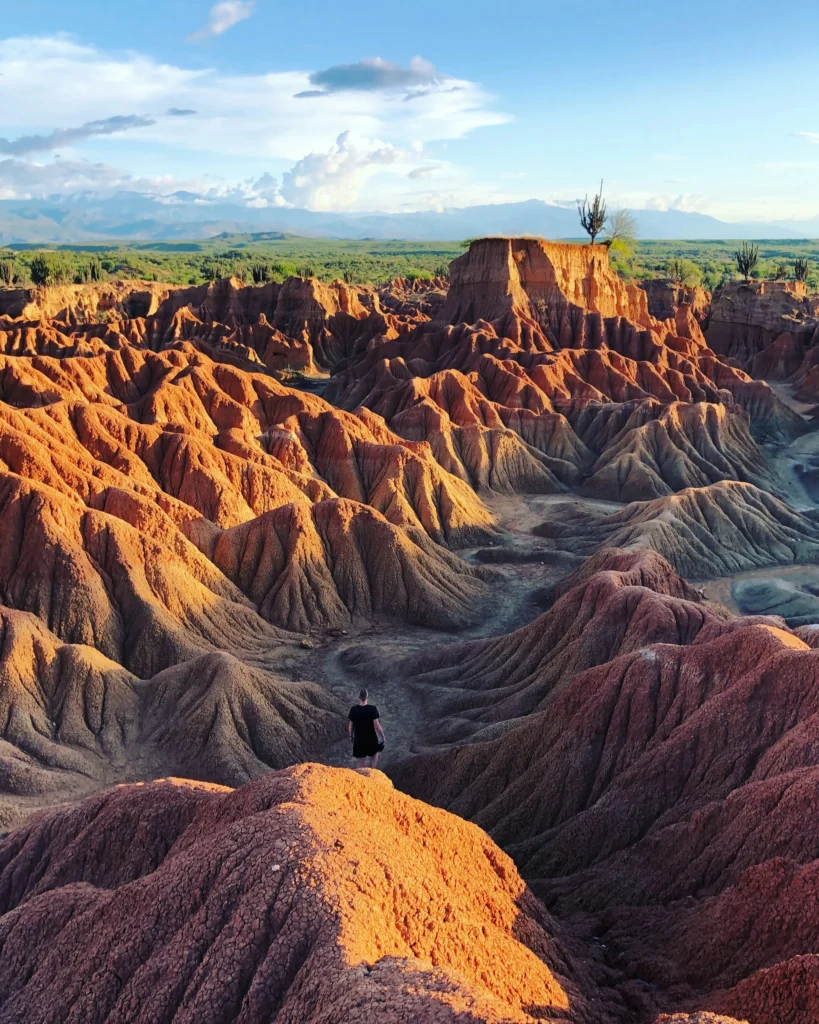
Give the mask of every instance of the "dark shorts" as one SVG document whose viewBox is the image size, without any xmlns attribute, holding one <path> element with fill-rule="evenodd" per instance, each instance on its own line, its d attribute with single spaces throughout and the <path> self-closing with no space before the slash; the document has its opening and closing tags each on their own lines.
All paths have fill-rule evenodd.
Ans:
<svg viewBox="0 0 819 1024">
<path fill-rule="evenodd" d="M 383 748 L 376 737 L 360 739 L 355 739 L 353 746 L 353 756 L 356 758 L 372 757 Z"/>
</svg>

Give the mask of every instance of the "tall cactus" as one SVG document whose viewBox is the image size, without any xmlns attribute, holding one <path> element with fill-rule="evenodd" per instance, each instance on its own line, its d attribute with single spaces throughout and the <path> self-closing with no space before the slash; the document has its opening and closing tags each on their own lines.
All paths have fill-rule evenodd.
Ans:
<svg viewBox="0 0 819 1024">
<path fill-rule="evenodd" d="M 593 245 L 596 237 L 605 225 L 607 217 L 606 204 L 602 196 L 603 183 L 601 179 L 600 192 L 595 195 L 592 203 L 588 203 L 588 196 L 581 202 L 577 202 L 579 218 L 582 226 L 589 235 Z"/>
<path fill-rule="evenodd" d="M 735 258 L 739 272 L 742 274 L 746 283 L 750 281 L 751 274 L 758 264 L 758 245 L 747 242 L 743 242 L 742 248 L 735 253 Z"/>
</svg>

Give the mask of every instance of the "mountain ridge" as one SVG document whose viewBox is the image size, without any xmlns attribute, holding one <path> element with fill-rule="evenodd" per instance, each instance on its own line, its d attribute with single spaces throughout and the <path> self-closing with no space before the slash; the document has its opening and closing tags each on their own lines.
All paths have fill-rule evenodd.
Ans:
<svg viewBox="0 0 819 1024">
<path fill-rule="evenodd" d="M 577 239 L 580 234 L 576 211 L 570 207 L 535 200 L 404 213 L 370 212 L 333 213 L 288 207 L 253 208 L 225 200 L 205 201 L 189 192 L 163 196 L 133 192 L 121 192 L 105 197 L 90 193 L 25 200 L 0 200 L 0 244 L 63 243 L 114 240 L 157 240 L 212 238 L 224 233 L 282 232 L 335 239 L 400 239 L 430 241 L 496 234 L 515 235 L 535 234 L 558 239 Z M 681 239 L 709 240 L 755 238 L 774 239 L 808 238 L 815 233 L 816 223 L 724 222 L 705 214 L 675 210 L 634 209 L 641 238 L 662 240 Z"/>
</svg>

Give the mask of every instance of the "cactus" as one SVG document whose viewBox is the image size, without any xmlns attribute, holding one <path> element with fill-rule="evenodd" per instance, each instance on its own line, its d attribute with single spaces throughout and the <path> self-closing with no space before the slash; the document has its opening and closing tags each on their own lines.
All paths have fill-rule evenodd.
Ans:
<svg viewBox="0 0 819 1024">
<path fill-rule="evenodd" d="M 603 183 L 601 179 L 600 192 L 595 195 L 592 204 L 588 203 L 588 195 L 582 202 L 578 201 L 577 205 L 582 227 L 589 235 L 593 245 L 596 237 L 604 227 L 607 219 L 606 204 L 602 195 Z"/>
<path fill-rule="evenodd" d="M 251 273 L 254 284 L 259 285 L 267 283 L 271 278 L 271 269 L 268 263 L 259 262 L 251 265 Z"/>
<path fill-rule="evenodd" d="M 758 246 L 752 243 L 747 242 L 743 242 L 742 248 L 735 253 L 735 258 L 739 272 L 743 275 L 746 283 L 749 282 L 751 274 L 758 264 Z"/>
<path fill-rule="evenodd" d="M 18 278 L 15 269 L 15 264 L 13 260 L 0 260 L 0 285 L 9 287 L 15 283 Z"/>
</svg>

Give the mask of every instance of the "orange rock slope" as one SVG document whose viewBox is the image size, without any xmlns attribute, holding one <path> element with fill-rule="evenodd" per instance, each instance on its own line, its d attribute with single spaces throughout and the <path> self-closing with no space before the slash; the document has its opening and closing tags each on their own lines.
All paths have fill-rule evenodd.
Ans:
<svg viewBox="0 0 819 1024">
<path fill-rule="evenodd" d="M 173 780 L 109 790 L 70 809 L 44 816 L 0 845 L 0 1022 L 151 1020 L 161 1024 L 210 1021 L 346 1024 L 354 1019 L 501 1024 L 547 1021 L 602 1024 L 615 1018 L 605 1000 L 592 995 L 588 968 L 563 949 L 553 921 L 523 884 L 509 858 L 475 826 L 395 792 L 384 776 L 307 765 L 266 776 L 236 792 Z"/>
<path fill-rule="evenodd" d="M 291 661 L 304 632 L 323 634 L 367 625 L 376 619 L 454 630 L 477 621 L 489 596 L 491 572 L 470 566 L 444 547 L 493 536 L 492 516 L 465 484 L 442 469 L 426 445 L 400 440 L 374 413 L 359 417 L 334 409 L 320 398 L 287 388 L 269 374 L 254 374 L 212 359 L 187 344 L 158 353 L 129 346 L 86 357 L 0 356 L 0 504 L 5 529 L 0 551 L 0 616 L 4 623 L 0 688 L 0 827 L 17 820 L 39 803 L 115 781 L 172 772 L 231 784 L 322 752 L 344 734 L 342 707 L 324 689 L 299 680 Z"/>
<path fill-rule="evenodd" d="M 426 712 L 437 725 L 429 734 L 430 744 L 396 769 L 395 780 L 412 794 L 475 820 L 509 852 L 538 895 L 604 951 L 608 965 L 629 980 L 618 987 L 643 1021 L 659 1008 L 688 1005 L 761 1024 L 807 1024 L 819 1014 L 813 951 L 819 938 L 819 917 L 809 909 L 819 867 L 819 839 L 813 825 L 819 772 L 819 752 L 813 739 L 819 708 L 819 659 L 814 630 L 789 631 L 777 618 L 736 618 L 706 603 L 655 554 L 613 552 L 567 581 L 553 607 L 537 621 L 507 636 L 433 650 L 401 666 L 409 684 L 424 696 Z"/>
<path fill-rule="evenodd" d="M 473 243 L 468 253 L 453 262 L 447 300 L 430 321 L 396 337 L 377 339 L 338 365 L 326 393 L 333 402 L 351 410 L 363 405 L 383 415 L 393 430 L 412 440 L 428 440 L 441 464 L 478 488 L 512 491 L 557 491 L 584 483 L 590 493 L 620 500 L 652 497 L 722 479 L 742 479 L 776 490 L 780 486 L 756 440 L 790 440 L 805 428 L 800 419 L 779 401 L 768 386 L 719 358 L 708 348 L 692 307 L 682 302 L 671 320 L 659 321 L 649 315 L 646 292 L 625 283 L 609 269 L 606 247 L 559 245 L 532 239 L 488 239 Z M 661 452 L 652 472 L 636 477 L 629 468 L 641 461 L 644 448 Z M 678 404 L 683 407 L 668 419 L 665 409 Z"/>
<path fill-rule="evenodd" d="M 531 239 L 484 239 L 453 263 L 449 282 L 396 282 L 381 291 L 301 278 L 252 288 L 231 280 L 194 288 L 95 286 L 3 295 L 0 315 L 0 677 L 0 830 L 39 814 L 0 843 L 0 1021 L 327 1021 L 377 1016 L 389 1021 L 812 1024 L 819 1016 L 814 898 L 819 851 L 813 820 L 818 768 L 819 638 L 810 626 L 791 631 L 777 617 L 734 617 L 688 581 L 819 558 L 817 519 L 786 505 L 788 484 L 769 460 L 770 444 L 795 440 L 807 427 L 757 376 L 793 364 L 793 346 L 779 338 L 739 352 L 736 332 L 709 348 L 712 326 L 695 294 L 650 298 L 609 270 L 605 247 L 555 245 Z M 426 632 L 403 662 L 380 639 L 390 626 L 456 629 L 477 625 L 497 600 L 494 574 L 474 561 L 504 559 L 493 518 L 477 492 L 576 492 L 545 508 L 530 550 L 509 544 L 518 561 L 576 568 L 538 595 L 545 613 L 513 632 L 435 646 Z M 463 818 L 396 793 L 382 776 L 288 764 L 327 757 L 346 732 L 344 708 L 328 690 L 302 678 L 325 668 L 354 682 L 401 679 L 400 705 L 420 714 L 423 742 L 393 772 L 400 787 Z M 310 646 L 376 623 L 382 632 L 332 658 Z M 463 817 L 488 830 L 562 922 L 558 928 L 491 839 Z M 236 793 L 182 781 L 132 785 L 164 774 L 245 787 Z M 41 812 L 45 804 L 82 797 L 78 806 Z M 286 378 L 325 392 L 326 398 L 286 386 Z M 451 549 L 484 544 L 473 562 Z"/>
</svg>

